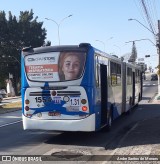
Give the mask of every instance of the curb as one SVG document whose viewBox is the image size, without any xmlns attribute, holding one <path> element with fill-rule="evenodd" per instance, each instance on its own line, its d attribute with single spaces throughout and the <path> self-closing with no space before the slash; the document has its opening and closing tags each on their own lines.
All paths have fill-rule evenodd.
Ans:
<svg viewBox="0 0 160 164">
<path fill-rule="evenodd" d="M 158 93 L 155 93 L 153 97 L 151 97 L 148 101 L 148 103 L 152 103 L 157 99 L 155 99 Z"/>
<path fill-rule="evenodd" d="M 21 98 L 21 96 L 16 96 L 14 97 L 9 97 L 3 98 L 3 100 L 16 99 Z"/>
<path fill-rule="evenodd" d="M 1 111 L 0 109 L 0 115 L 3 114 L 13 112 L 20 110 L 23 110 L 20 108 L 18 109 L 12 109 L 6 110 L 8 109 Z"/>
<path fill-rule="evenodd" d="M 0 114 L 3 114 L 13 112 L 15 111 L 22 110 L 22 108 L 7 108 L 9 109 L 5 108 L 4 107 L 4 110 L 2 106 L 6 104 L 0 103 Z M 17 96 L 15 97 L 8 97 L 3 99 L 3 100 L 7 100 L 14 99 L 12 100 L 14 101 L 13 102 L 9 102 L 8 104 L 16 102 L 19 102 L 19 100 L 15 101 L 17 100 L 14 100 L 15 98 L 16 99 L 21 98 L 21 96 Z"/>
</svg>

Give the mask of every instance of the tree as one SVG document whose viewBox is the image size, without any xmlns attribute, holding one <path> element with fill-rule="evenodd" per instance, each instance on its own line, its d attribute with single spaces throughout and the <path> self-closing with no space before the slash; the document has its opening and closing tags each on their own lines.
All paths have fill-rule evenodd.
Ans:
<svg viewBox="0 0 160 164">
<path fill-rule="evenodd" d="M 134 40 L 133 42 L 132 49 L 132 53 L 128 61 L 131 62 L 135 63 L 135 62 L 137 58 L 137 52 Z"/>
<path fill-rule="evenodd" d="M 51 46 L 51 42 L 50 41 L 46 41 L 44 44 L 44 46 Z"/>
<path fill-rule="evenodd" d="M 34 14 L 32 10 L 29 13 L 28 11 L 22 12 L 22 11 L 20 12 L 19 21 L 19 32 L 20 34 L 19 45 L 21 45 L 21 47 L 27 46 L 38 47 L 43 45 L 46 38 L 46 31 L 43 27 L 42 29 L 43 22 L 37 22 L 38 17 L 34 18 L 33 19 L 33 14 Z"/>
<path fill-rule="evenodd" d="M 20 78 L 20 52 L 23 47 L 27 47 L 30 46 L 35 47 L 39 47 L 44 45 L 48 45 L 52 44 L 48 40 L 46 44 L 45 40 L 46 38 L 46 29 L 42 28 L 43 24 L 43 22 L 38 22 L 38 18 L 37 15 L 34 19 L 34 14 L 32 9 L 29 11 L 21 11 L 18 19 L 16 16 L 12 15 L 11 11 L 10 10 L 8 18 L 7 20 L 6 15 L 4 11 L 0 11 L 0 70 L 1 68 L 0 77 L 0 87 L 4 86 L 3 80 L 4 82 L 7 77 L 8 79 L 8 73 L 12 73 L 14 77 L 14 83 L 17 84 L 17 83 Z"/>
</svg>

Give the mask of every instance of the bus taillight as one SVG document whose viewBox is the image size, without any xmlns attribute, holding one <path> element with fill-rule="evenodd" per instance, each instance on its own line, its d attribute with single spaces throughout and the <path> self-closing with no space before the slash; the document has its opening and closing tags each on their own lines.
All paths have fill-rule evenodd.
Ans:
<svg viewBox="0 0 160 164">
<path fill-rule="evenodd" d="M 81 102 L 82 104 L 86 104 L 87 100 L 86 99 L 82 99 Z"/>
<path fill-rule="evenodd" d="M 31 102 L 28 100 L 29 99 L 25 100 L 25 104 L 29 104 Z"/>
<path fill-rule="evenodd" d="M 51 95 L 52 93 L 52 96 L 56 96 L 57 92 L 56 91 L 52 91 Z"/>
<path fill-rule="evenodd" d="M 87 109 L 87 106 L 82 106 L 82 110 L 85 111 L 87 111 L 88 107 Z"/>
<path fill-rule="evenodd" d="M 29 107 L 27 106 L 25 106 L 25 110 L 28 111 L 29 111 Z"/>
</svg>

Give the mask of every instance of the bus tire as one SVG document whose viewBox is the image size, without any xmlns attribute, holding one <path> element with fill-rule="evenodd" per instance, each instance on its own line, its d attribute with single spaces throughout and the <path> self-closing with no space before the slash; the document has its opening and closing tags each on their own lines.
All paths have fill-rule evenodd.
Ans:
<svg viewBox="0 0 160 164">
<path fill-rule="evenodd" d="M 108 131 L 111 130 L 112 122 L 112 114 L 111 113 L 113 112 L 110 112 L 107 122 L 106 130 Z"/>
<path fill-rule="evenodd" d="M 112 113 L 110 109 L 109 114 L 109 115 L 107 119 L 107 125 L 106 125 L 99 131 L 103 132 L 107 132 L 111 130 L 112 122 L 112 114 L 110 113 Z"/>
<path fill-rule="evenodd" d="M 141 100 L 141 96 L 139 92 L 138 102 L 142 101 Z"/>
<path fill-rule="evenodd" d="M 131 113 L 132 103 L 132 97 L 130 97 L 129 102 L 129 109 L 126 113 L 126 114 L 130 114 Z"/>
<path fill-rule="evenodd" d="M 130 97 L 129 100 L 129 105 L 132 106 L 132 97 Z"/>
<path fill-rule="evenodd" d="M 112 122 L 112 106 L 109 112 L 109 115 L 107 119 L 107 124 L 104 128 L 105 131 L 107 132 L 111 130 Z"/>
</svg>

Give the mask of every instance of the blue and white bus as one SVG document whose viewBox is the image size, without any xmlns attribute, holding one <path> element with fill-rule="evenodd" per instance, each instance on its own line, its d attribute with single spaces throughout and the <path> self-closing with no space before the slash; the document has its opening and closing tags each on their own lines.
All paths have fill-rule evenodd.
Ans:
<svg viewBox="0 0 160 164">
<path fill-rule="evenodd" d="M 87 43 L 82 43 L 77 45 L 38 47 L 40 48 L 26 48 L 22 49 L 21 64 L 22 89 L 21 87 L 22 98 L 23 128 L 28 129 L 53 130 L 58 131 L 97 131 L 101 129 L 107 129 L 111 127 L 112 121 L 124 113 L 130 111 L 132 107 L 140 101 L 142 96 L 142 73 L 139 66 L 130 64 L 124 62 L 118 58 L 107 54 L 95 48 Z"/>
</svg>

